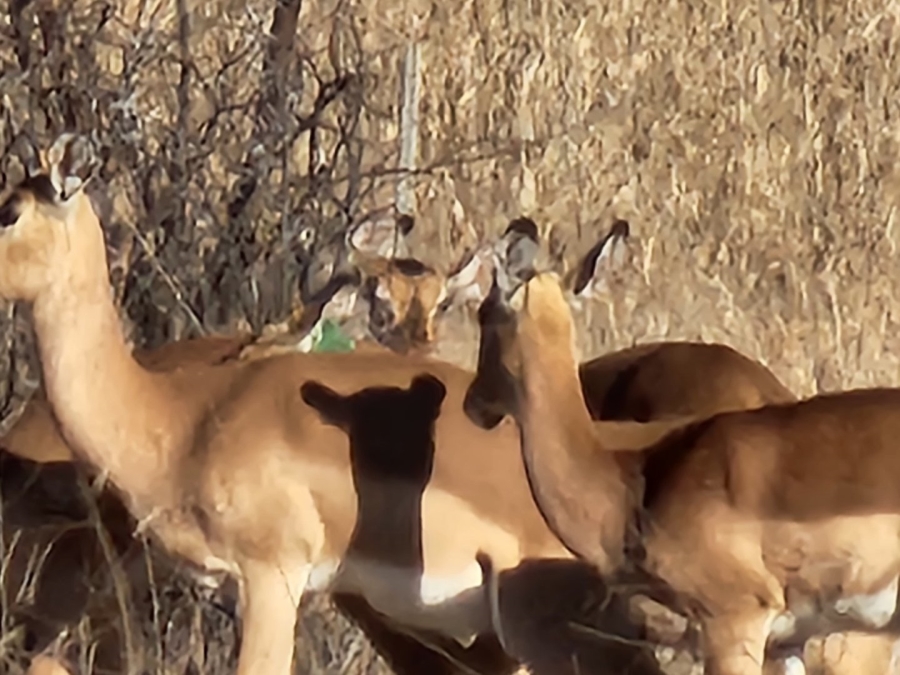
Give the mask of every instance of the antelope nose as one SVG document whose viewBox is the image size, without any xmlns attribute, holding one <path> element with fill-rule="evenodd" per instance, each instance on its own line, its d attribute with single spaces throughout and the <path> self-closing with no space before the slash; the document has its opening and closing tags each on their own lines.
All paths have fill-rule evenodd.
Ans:
<svg viewBox="0 0 900 675">
<path fill-rule="evenodd" d="M 483 396 L 479 391 L 476 380 L 469 388 L 464 398 L 463 407 L 465 413 L 472 422 L 483 429 L 489 430 L 494 428 L 502 421 L 504 414 L 496 410 L 496 406 L 491 405 Z"/>
</svg>

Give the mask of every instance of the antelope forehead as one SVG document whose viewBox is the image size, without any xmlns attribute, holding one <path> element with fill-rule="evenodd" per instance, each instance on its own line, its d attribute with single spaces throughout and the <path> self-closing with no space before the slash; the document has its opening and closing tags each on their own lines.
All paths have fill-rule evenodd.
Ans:
<svg viewBox="0 0 900 675">
<path fill-rule="evenodd" d="M 559 275 L 552 271 L 548 271 L 533 276 L 527 283 L 530 293 L 533 297 L 555 301 L 562 301 L 564 298 L 562 287 Z"/>
<path fill-rule="evenodd" d="M 570 311 L 558 276 L 554 273 L 543 273 L 533 278 L 519 289 L 513 299 L 518 305 L 511 305 L 518 312 L 522 312 L 534 316 L 557 316 L 564 317 Z"/>
</svg>

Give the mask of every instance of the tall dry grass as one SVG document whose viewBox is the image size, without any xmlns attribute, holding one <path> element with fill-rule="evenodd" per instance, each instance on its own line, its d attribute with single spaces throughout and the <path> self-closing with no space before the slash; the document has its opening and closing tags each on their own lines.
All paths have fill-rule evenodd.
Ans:
<svg viewBox="0 0 900 675">
<path fill-rule="evenodd" d="M 116 295 L 138 344 L 154 344 L 183 335 L 284 322 L 296 309 L 299 262 L 291 241 L 308 225 L 330 234 L 393 200 L 397 178 L 401 60 L 410 40 L 420 43 L 422 88 L 413 252 L 440 268 L 523 212 L 542 224 L 550 259 L 571 261 L 590 246 L 615 216 L 632 222 L 634 265 L 610 281 L 609 297 L 579 313 L 584 355 L 654 339 L 696 338 L 725 342 L 764 361 L 798 394 L 897 382 L 900 278 L 896 273 L 898 174 L 898 7 L 897 3 L 748 0 L 694 3 L 648 0 L 569 2 L 330 0 L 300 2 L 296 31 L 288 20 L 271 40 L 272 2 L 149 0 L 7 1 L 0 10 L 0 147 L 24 130 L 43 143 L 65 127 L 95 132 L 106 157 L 103 180 L 93 188 L 108 234 Z M 26 317 L 8 305 L 1 368 L 9 375 L 0 392 L 8 423 L 38 382 Z M 370 667 L 362 643 L 322 604 L 303 619 L 327 673 Z M 459 313 L 444 328 L 448 358 L 472 365 L 477 333 L 470 319 Z M 179 614 L 176 600 L 166 615 L 194 636 L 205 636 L 201 614 Z M 0 169 L 4 184 L 21 175 L 14 161 L 4 157 Z M 214 638 L 230 649 L 228 630 L 216 628 Z M 205 643 L 188 640 L 185 649 L 203 652 Z M 150 645 L 165 639 L 151 630 Z"/>
</svg>

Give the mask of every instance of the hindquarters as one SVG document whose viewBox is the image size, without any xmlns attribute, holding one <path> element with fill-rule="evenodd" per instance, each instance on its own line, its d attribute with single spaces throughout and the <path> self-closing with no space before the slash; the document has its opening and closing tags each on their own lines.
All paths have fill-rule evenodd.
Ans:
<svg viewBox="0 0 900 675">
<path fill-rule="evenodd" d="M 581 365 L 580 372 L 583 395 L 594 419 L 611 419 L 647 421 L 663 417 L 712 414 L 724 411 L 754 409 L 768 404 L 792 402 L 797 398 L 762 364 L 723 344 L 691 342 L 667 342 L 643 345 L 601 356 Z"/>
</svg>

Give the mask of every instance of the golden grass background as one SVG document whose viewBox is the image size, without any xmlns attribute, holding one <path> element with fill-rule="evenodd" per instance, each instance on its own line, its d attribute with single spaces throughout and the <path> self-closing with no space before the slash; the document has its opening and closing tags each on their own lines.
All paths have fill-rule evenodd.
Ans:
<svg viewBox="0 0 900 675">
<path fill-rule="evenodd" d="M 420 43 L 421 85 L 415 255 L 446 270 L 466 248 L 500 232 L 512 216 L 532 215 L 542 228 L 551 257 L 574 263 L 618 216 L 632 225 L 631 262 L 610 280 L 608 298 L 578 312 L 584 356 L 655 339 L 700 339 L 727 343 L 767 364 L 799 395 L 858 386 L 896 385 L 898 366 L 897 204 L 900 65 L 896 49 L 900 6 L 895 2 L 806 0 L 564 2 L 473 0 L 447 4 L 423 0 L 307 0 L 302 3 L 293 50 L 327 79 L 341 69 L 363 68 L 364 107 L 356 134 L 364 150 L 361 170 L 373 176 L 372 191 L 357 201 L 360 211 L 386 205 L 394 198 L 403 51 L 412 40 Z M 0 139 L 8 143 L 13 129 L 29 128 L 44 142 L 61 128 L 61 93 L 16 63 L 15 21 L 35 28 L 41 12 L 57 16 L 66 40 L 45 52 L 44 59 L 65 57 L 70 49 L 90 54 L 90 60 L 72 59 L 58 76 L 62 82 L 88 71 L 103 97 L 81 90 L 75 124 L 83 130 L 129 117 L 141 153 L 111 153 L 107 185 L 94 188 L 106 205 L 107 226 L 154 263 L 155 276 L 126 268 L 125 274 L 143 274 L 141 283 L 118 287 L 120 300 L 151 293 L 169 307 L 166 329 L 136 321 L 135 340 L 145 342 L 241 324 L 241 317 L 193 323 L 178 309 L 191 302 L 169 292 L 194 283 L 183 260 L 168 259 L 156 244 L 157 215 L 136 197 L 135 172 L 164 157 L 171 129 L 202 137 L 222 103 L 247 101 L 258 87 L 273 2 L 163 0 L 115 3 L 34 1 L 24 9 L 12 2 L 2 14 Z M 188 199 L 181 217 L 194 234 L 186 258 L 201 256 L 212 221 L 228 221 L 226 196 L 239 179 L 256 117 L 244 109 L 231 115 L 204 140 L 208 153 L 179 186 L 157 176 L 154 191 L 160 201 L 176 187 Z M 258 242 L 270 245 L 309 183 L 309 146 L 302 135 L 287 151 L 245 216 Z M 472 366 L 478 335 L 470 316 L 457 311 L 440 326 L 446 357 Z M 289 104 L 308 111 L 317 90 L 310 85 L 288 91 Z M 373 657 L 366 651 L 354 666 L 329 661 L 321 672 L 360 672 Z M 193 63 L 184 110 L 178 87 L 184 58 Z M 320 131 L 323 157 L 338 140 L 333 128 Z M 348 181 L 347 171 L 334 177 L 335 191 Z M 36 28 L 30 36 L 32 50 L 42 51 Z M 317 206 L 326 219 L 335 212 L 326 202 Z M 283 189 L 286 196 L 277 209 L 271 197 Z M 103 11 L 113 17 L 92 31 Z M 10 388 L 27 389 L 22 375 Z M 107 104 L 122 91 L 115 111 Z"/>
</svg>

